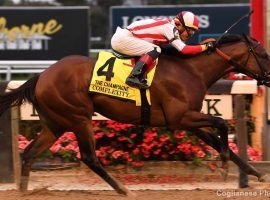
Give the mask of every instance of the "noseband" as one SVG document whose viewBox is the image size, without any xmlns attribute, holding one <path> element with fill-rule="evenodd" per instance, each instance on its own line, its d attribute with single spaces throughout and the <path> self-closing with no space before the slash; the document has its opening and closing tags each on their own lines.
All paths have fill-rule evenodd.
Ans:
<svg viewBox="0 0 270 200">
<path fill-rule="evenodd" d="M 262 65 L 258 58 L 258 56 L 254 50 L 255 49 L 261 44 L 259 43 L 253 47 L 252 46 L 249 40 L 246 35 L 243 35 L 245 41 L 244 41 L 247 46 L 248 50 L 248 55 L 246 60 L 243 65 L 237 62 L 231 57 L 226 54 L 219 49 L 217 47 L 216 50 L 217 54 L 221 56 L 223 58 L 232 66 L 236 69 L 243 72 L 247 75 L 257 80 L 258 81 L 258 85 L 269 84 L 270 82 L 270 73 L 267 72 Z M 257 74 L 247 69 L 247 65 L 251 54 L 254 57 L 256 61 L 256 62 L 260 69 L 260 74 Z"/>
</svg>

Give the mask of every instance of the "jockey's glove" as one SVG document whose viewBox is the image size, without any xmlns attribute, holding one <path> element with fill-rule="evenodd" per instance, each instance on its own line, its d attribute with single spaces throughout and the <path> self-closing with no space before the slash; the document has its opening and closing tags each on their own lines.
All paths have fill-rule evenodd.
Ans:
<svg viewBox="0 0 270 200">
<path fill-rule="evenodd" d="M 210 41 L 212 42 L 209 42 L 205 44 L 207 49 L 207 50 L 214 51 L 216 47 L 216 43 L 214 41 Z"/>
</svg>

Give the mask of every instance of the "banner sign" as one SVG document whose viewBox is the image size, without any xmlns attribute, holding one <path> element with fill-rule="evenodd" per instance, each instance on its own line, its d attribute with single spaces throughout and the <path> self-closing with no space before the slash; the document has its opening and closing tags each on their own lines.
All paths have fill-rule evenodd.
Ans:
<svg viewBox="0 0 270 200">
<path fill-rule="evenodd" d="M 191 11 L 198 16 L 200 28 L 200 31 L 193 36 L 189 41 L 191 43 L 197 43 L 207 38 L 212 37 L 217 37 L 223 33 L 226 30 L 235 22 L 241 17 L 249 12 L 250 8 L 249 4 L 221 4 L 211 5 L 205 4 L 203 5 L 191 5 L 187 6 L 183 5 L 163 6 L 150 6 L 128 7 L 123 7 L 115 6 L 111 7 L 110 14 L 111 18 L 111 33 L 113 34 L 118 26 L 125 28 L 131 23 L 138 20 L 151 18 L 164 17 L 174 18 L 179 12 L 184 11 Z M 241 33 L 249 34 L 250 30 L 249 24 L 251 20 L 245 19 L 235 27 L 231 31 L 230 33 L 234 33 L 243 34 Z"/>
<path fill-rule="evenodd" d="M 83 55 L 88 56 L 89 46 L 89 38 L 88 7 L 59 7 L 55 8 L 51 7 L 25 7 L 15 8 L 9 7 L 11 8 L 0 8 L 0 60 L 58 60 L 69 55 Z"/>
<path fill-rule="evenodd" d="M 221 117 L 224 119 L 232 119 L 233 117 L 232 95 L 206 95 L 205 100 L 204 98 L 202 112 L 206 114 L 210 114 L 217 117 Z M 27 103 L 22 105 L 20 110 L 21 116 L 21 120 L 39 120 L 38 114 L 32 105 L 33 104 L 27 104 Z M 94 113 L 93 120 L 107 120 L 107 118 L 106 118 L 101 115 L 97 113 Z"/>
</svg>

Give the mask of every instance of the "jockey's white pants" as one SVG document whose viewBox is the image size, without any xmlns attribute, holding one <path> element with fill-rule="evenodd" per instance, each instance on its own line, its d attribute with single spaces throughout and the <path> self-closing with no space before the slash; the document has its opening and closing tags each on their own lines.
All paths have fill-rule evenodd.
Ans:
<svg viewBox="0 0 270 200">
<path fill-rule="evenodd" d="M 112 48 L 118 52 L 126 55 L 135 56 L 140 56 L 154 50 L 154 47 L 160 54 L 161 52 L 161 48 L 158 46 L 152 43 L 134 36 L 129 30 L 118 27 L 114 35 L 112 36 L 111 43 Z"/>
</svg>

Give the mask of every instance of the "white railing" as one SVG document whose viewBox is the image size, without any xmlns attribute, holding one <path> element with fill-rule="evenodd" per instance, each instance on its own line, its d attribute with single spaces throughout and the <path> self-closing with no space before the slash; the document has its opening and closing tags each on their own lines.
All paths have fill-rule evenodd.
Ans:
<svg viewBox="0 0 270 200">
<path fill-rule="evenodd" d="M 25 74 L 40 73 L 50 66 L 51 65 L 55 63 L 57 61 L 0 61 L 0 74 L 6 74 L 6 81 L 10 81 L 11 80 L 12 74 Z"/>
<path fill-rule="evenodd" d="M 27 74 L 40 73 L 56 62 L 55 60 L 41 60 L 39 61 L 0 61 L 0 75 L 3 74 L 7 75 L 6 76 L 6 81 L 11 81 L 12 79 L 12 75 L 15 74 Z M 90 52 L 88 53 L 97 53 L 101 51 L 112 51 L 109 49 L 92 49 L 88 51 Z"/>
</svg>

